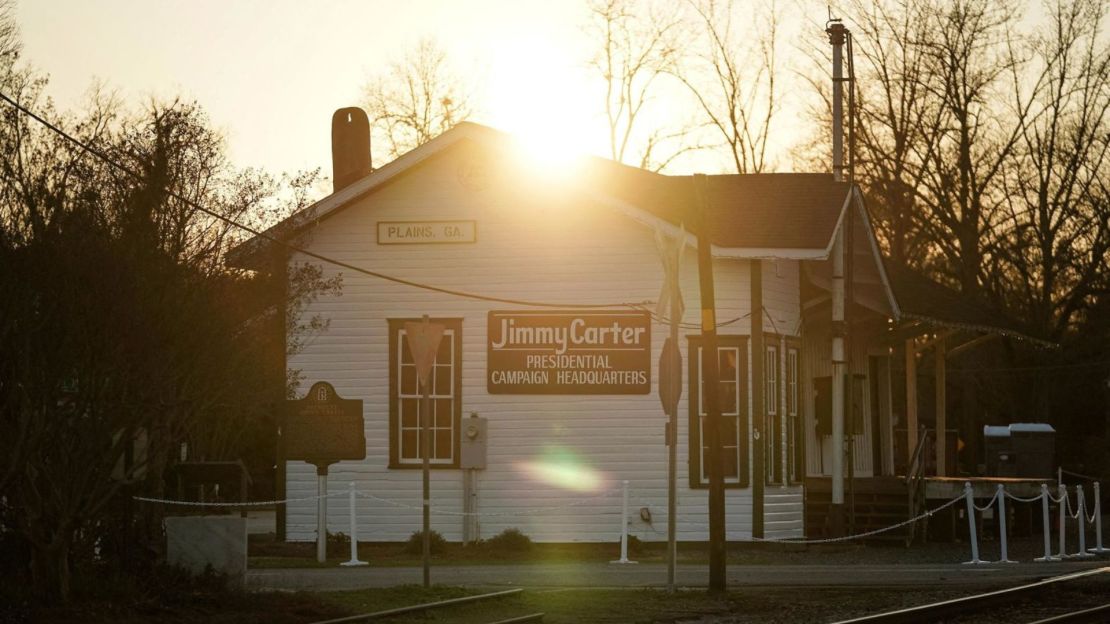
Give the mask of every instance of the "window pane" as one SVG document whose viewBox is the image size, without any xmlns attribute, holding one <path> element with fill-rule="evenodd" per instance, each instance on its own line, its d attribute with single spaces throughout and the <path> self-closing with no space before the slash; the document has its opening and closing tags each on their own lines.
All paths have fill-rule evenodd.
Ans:
<svg viewBox="0 0 1110 624">
<path fill-rule="evenodd" d="M 434 368 L 434 374 L 435 376 L 433 388 L 433 393 L 439 396 L 450 396 L 452 393 L 452 372 L 450 366 L 444 366 L 436 365 Z"/>
<path fill-rule="evenodd" d="M 722 449 L 722 452 L 724 456 L 724 477 L 727 479 L 735 479 L 739 476 L 738 469 L 739 462 L 736 446 Z"/>
<path fill-rule="evenodd" d="M 450 429 L 439 429 L 435 431 L 434 441 L 435 447 L 432 457 L 436 459 L 450 459 L 452 455 L 452 433 Z"/>
<path fill-rule="evenodd" d="M 737 404 L 738 400 L 737 393 L 737 384 L 733 382 L 722 382 L 720 385 L 719 404 L 719 408 L 722 414 L 737 414 Z"/>
<path fill-rule="evenodd" d="M 453 401 L 450 399 L 433 399 L 435 415 L 434 426 L 439 427 L 451 427 L 453 414 Z"/>
<path fill-rule="evenodd" d="M 420 457 L 418 452 L 419 444 L 418 431 L 414 429 L 412 430 L 403 430 L 401 436 L 401 459 L 416 459 Z"/>
<path fill-rule="evenodd" d="M 453 332 L 445 332 L 445 333 L 438 346 L 436 361 L 437 364 L 450 364 L 452 360 L 451 356 L 453 336 Z"/>
<path fill-rule="evenodd" d="M 415 399 L 401 399 L 400 403 L 401 413 L 401 419 L 402 427 L 419 427 L 418 410 L 418 401 Z"/>
<path fill-rule="evenodd" d="M 737 419 L 720 419 L 720 443 L 735 447 L 738 440 L 739 440 L 736 434 L 736 423 Z"/>
<path fill-rule="evenodd" d="M 400 343 L 399 347 L 401 351 L 401 359 L 402 363 L 413 363 L 413 361 L 409 345 L 407 335 L 402 331 L 400 334 Z"/>
<path fill-rule="evenodd" d="M 719 351 L 719 376 L 721 380 L 736 380 L 737 376 L 738 356 L 737 350 L 729 348 L 730 349 L 723 349 Z"/>
<path fill-rule="evenodd" d="M 411 365 L 402 365 L 400 369 L 400 382 L 399 393 L 403 395 L 414 395 L 418 394 L 418 387 L 415 366 Z"/>
</svg>

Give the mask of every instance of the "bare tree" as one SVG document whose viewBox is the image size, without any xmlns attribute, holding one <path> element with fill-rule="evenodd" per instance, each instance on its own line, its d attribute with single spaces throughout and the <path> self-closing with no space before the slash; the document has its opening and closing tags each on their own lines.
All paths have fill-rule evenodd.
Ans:
<svg viewBox="0 0 1110 624">
<path fill-rule="evenodd" d="M 1023 125 L 1013 157 L 1008 161 L 1005 179 L 1005 221 L 1000 227 L 998 257 L 991 284 L 1041 335 L 1059 341 L 1100 297 L 1110 292 L 1110 194 L 1110 46 L 1106 44 L 1104 25 L 1106 6 L 1097 0 L 1061 0 L 1049 5 L 1049 27 L 1032 41 L 1038 64 L 1046 70 L 1043 88 L 1035 95 L 1034 109 Z"/>
<path fill-rule="evenodd" d="M 585 30 L 599 45 L 589 65 L 605 83 L 605 113 L 609 134 L 609 158 L 658 172 L 684 154 L 701 148 L 690 140 L 693 123 L 661 123 L 655 118 L 652 129 L 644 130 L 645 115 L 654 103 L 658 105 L 658 95 L 677 68 L 687 34 L 682 14 L 670 8 L 662 9 L 660 5 L 628 0 L 592 0 L 589 5 L 591 20 Z"/>
<path fill-rule="evenodd" d="M 736 173 L 759 173 L 771 168 L 766 153 L 773 119 L 777 109 L 775 77 L 778 15 L 774 1 L 764 8 L 758 19 L 734 25 L 735 7 L 732 0 L 689 0 L 694 13 L 700 46 L 693 62 L 675 72 L 675 76 L 686 86 L 711 132 L 724 145 Z"/>
<path fill-rule="evenodd" d="M 928 241 L 922 236 L 917 193 L 925 173 L 920 156 L 932 154 L 937 146 L 941 108 L 935 99 L 927 97 L 925 86 L 926 61 L 922 44 L 927 40 L 931 24 L 922 18 L 921 11 L 913 0 L 885 3 L 854 0 L 847 10 L 853 17 L 853 46 L 856 56 L 856 106 L 854 175 L 864 188 L 876 227 L 893 263 L 901 267 L 928 254 Z M 821 87 L 829 82 L 822 73 Z"/>
<path fill-rule="evenodd" d="M 394 158 L 426 142 L 465 120 L 471 115 L 472 88 L 462 81 L 453 70 L 445 52 L 433 39 L 423 39 L 401 59 L 391 62 L 386 72 L 371 79 L 363 90 L 372 132 L 372 151 L 379 156 L 383 155 Z M 385 149 L 374 147 L 383 144 Z"/>
</svg>

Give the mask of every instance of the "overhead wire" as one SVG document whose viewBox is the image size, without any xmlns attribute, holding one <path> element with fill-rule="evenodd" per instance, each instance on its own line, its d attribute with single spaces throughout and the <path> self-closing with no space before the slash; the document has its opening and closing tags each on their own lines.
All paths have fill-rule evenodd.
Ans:
<svg viewBox="0 0 1110 624">
<path fill-rule="evenodd" d="M 202 206 L 171 189 L 165 188 L 167 194 L 193 209 L 261 239 L 316 260 L 361 274 L 410 287 L 467 299 L 523 306 L 557 308 L 591 308 L 636 307 L 650 305 L 652 301 L 607 303 L 551 302 L 499 297 L 431 285 L 386 274 L 361 267 L 308 250 Z M 0 98 L 19 111 L 55 133 L 84 152 L 139 181 L 145 180 L 142 176 L 93 147 L 78 139 L 53 123 L 37 114 L 3 92 L 0 92 Z"/>
</svg>

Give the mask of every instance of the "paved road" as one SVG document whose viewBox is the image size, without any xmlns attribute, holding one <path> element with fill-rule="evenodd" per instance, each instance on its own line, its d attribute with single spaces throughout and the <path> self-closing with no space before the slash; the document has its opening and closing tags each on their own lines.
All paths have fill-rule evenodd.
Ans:
<svg viewBox="0 0 1110 624">
<path fill-rule="evenodd" d="M 863 565 L 767 565 L 729 566 L 728 582 L 731 587 L 759 586 L 917 586 L 1011 584 L 1107 565 L 1107 561 L 1089 560 L 1068 562 L 977 565 L 949 564 Z M 554 564 L 527 564 L 443 566 L 432 567 L 432 583 L 447 585 L 493 587 L 663 587 L 666 580 L 665 564 L 558 563 Z M 282 569 L 248 570 L 246 586 L 255 590 L 343 590 L 422 583 L 422 570 L 418 567 L 368 567 L 354 568 Z M 708 584 L 707 565 L 678 565 L 677 584 L 687 587 L 702 587 Z"/>
</svg>

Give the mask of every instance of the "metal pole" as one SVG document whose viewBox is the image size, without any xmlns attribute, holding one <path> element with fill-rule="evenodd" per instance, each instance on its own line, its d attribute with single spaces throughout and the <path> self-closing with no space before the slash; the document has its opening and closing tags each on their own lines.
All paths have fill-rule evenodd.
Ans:
<svg viewBox="0 0 1110 624">
<path fill-rule="evenodd" d="M 677 400 L 671 407 L 669 417 L 668 477 L 667 572 L 667 590 L 672 593 L 676 591 L 676 571 L 677 549 L 676 531 L 677 497 L 677 435 L 678 425 Z M 684 240 L 676 246 L 675 271 L 671 284 L 670 325 L 670 338 L 675 350 L 679 349 L 679 302 L 681 297 L 679 268 L 682 259 L 678 257 L 683 248 Z M 675 372 L 677 383 L 681 385 L 682 368 L 680 365 Z"/>
<path fill-rule="evenodd" d="M 965 563 L 974 564 L 979 564 L 990 563 L 979 559 L 979 553 L 977 533 L 975 519 L 975 514 L 974 495 L 970 482 L 966 482 L 964 487 L 969 529 L 969 537 L 972 553 L 972 560 Z"/>
<path fill-rule="evenodd" d="M 1086 511 L 1085 492 L 1081 483 L 1076 485 L 1077 496 L 1078 534 L 1079 551 L 1073 556 L 1081 558 L 1093 557 L 1094 555 L 1087 550 L 1086 545 Z"/>
<path fill-rule="evenodd" d="M 1044 556 L 1035 559 L 1035 561 L 1042 562 L 1047 562 L 1059 559 L 1053 556 L 1051 550 L 1050 525 L 1049 498 L 1048 484 L 1041 483 L 1041 489 L 1042 513 L 1043 539 L 1044 541 Z"/>
<path fill-rule="evenodd" d="M 622 507 L 620 529 L 620 559 L 609 563 L 629 564 L 638 562 L 628 560 L 628 512 L 629 492 L 628 488 L 629 482 L 625 479 L 622 483 Z"/>
<path fill-rule="evenodd" d="M 430 447 L 429 440 L 430 418 L 429 414 L 430 402 L 430 384 L 425 380 L 422 389 L 422 396 L 419 409 L 421 426 L 420 439 L 420 445 L 422 461 L 422 514 L 423 538 L 422 549 L 423 587 L 430 587 L 430 557 L 431 553 L 430 540 Z"/>
<path fill-rule="evenodd" d="M 1099 554 L 1110 552 L 1110 549 L 1103 548 L 1102 531 L 1102 517 L 1101 508 L 1100 485 L 1096 480 L 1094 487 L 1096 539 L 1096 547 L 1088 552 Z"/>
<path fill-rule="evenodd" d="M 340 566 L 360 566 L 367 565 L 367 563 L 358 559 L 357 547 L 358 541 L 357 530 L 356 499 L 355 484 L 353 481 L 349 483 L 349 496 L 350 542 L 350 560 L 346 562 L 342 562 Z"/>
<path fill-rule="evenodd" d="M 1066 527 L 1067 505 L 1067 495 L 1066 486 L 1059 482 L 1058 487 L 1058 496 L 1060 500 L 1059 505 L 1059 513 L 1058 526 L 1059 534 L 1058 538 L 1059 542 L 1059 557 L 1064 558 L 1067 556 L 1066 551 Z"/>
<path fill-rule="evenodd" d="M 845 396 L 844 379 L 847 371 L 845 347 L 846 326 L 845 321 L 845 228 L 843 224 L 835 234 L 832 255 L 831 300 L 832 312 L 831 316 L 832 328 L 831 353 L 832 366 L 831 395 L 832 406 L 831 411 L 832 463 L 830 516 L 831 532 L 835 537 L 844 533 L 844 401 Z M 843 181 L 843 48 L 845 41 L 845 28 L 841 22 L 833 22 L 827 30 L 832 48 L 833 60 L 833 155 L 833 172 L 835 180 Z"/>
<path fill-rule="evenodd" d="M 317 542 L 317 560 L 320 564 L 326 561 L 326 550 L 327 528 L 326 514 L 327 492 L 327 465 L 317 467 L 318 479 L 318 487 Z"/>
<path fill-rule="evenodd" d="M 1007 512 L 1005 500 L 1006 494 L 1002 484 L 998 484 L 997 489 L 998 508 L 999 520 L 1000 542 L 1000 563 L 1016 563 L 1008 559 L 1007 536 Z"/>
</svg>

